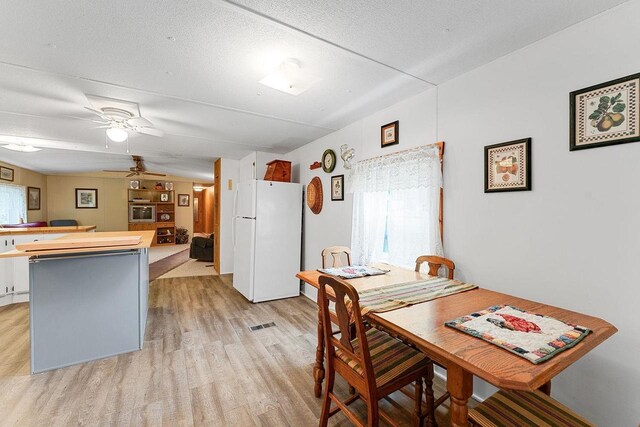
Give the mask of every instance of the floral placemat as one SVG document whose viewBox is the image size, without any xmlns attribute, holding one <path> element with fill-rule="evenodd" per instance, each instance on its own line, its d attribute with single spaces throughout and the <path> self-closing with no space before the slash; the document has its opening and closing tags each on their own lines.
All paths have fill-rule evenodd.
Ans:
<svg viewBox="0 0 640 427">
<path fill-rule="evenodd" d="M 515 307 L 506 305 L 496 305 L 481 311 L 470 314 L 445 323 L 445 325 L 454 328 L 503 348 L 536 364 L 543 362 L 572 347 L 581 341 L 591 330 L 584 327 L 563 322 L 554 318 L 538 314 L 531 313 Z"/>
<path fill-rule="evenodd" d="M 345 279 L 350 279 L 368 276 L 383 275 L 390 271 L 388 270 L 384 270 L 373 267 L 367 266 L 359 266 L 348 266 L 331 268 L 323 269 L 318 269 L 319 272 L 330 275 L 339 277 Z"/>
</svg>

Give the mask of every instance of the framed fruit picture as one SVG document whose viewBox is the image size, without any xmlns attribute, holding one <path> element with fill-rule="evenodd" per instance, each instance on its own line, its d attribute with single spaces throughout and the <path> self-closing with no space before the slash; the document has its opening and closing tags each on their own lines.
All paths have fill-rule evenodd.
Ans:
<svg viewBox="0 0 640 427">
<path fill-rule="evenodd" d="M 575 91 L 570 93 L 570 151 L 640 141 L 640 73 L 625 77 Z"/>
<path fill-rule="evenodd" d="M 484 147 L 484 192 L 527 191 L 531 190 L 531 138 L 517 140 L 488 146 Z"/>
</svg>

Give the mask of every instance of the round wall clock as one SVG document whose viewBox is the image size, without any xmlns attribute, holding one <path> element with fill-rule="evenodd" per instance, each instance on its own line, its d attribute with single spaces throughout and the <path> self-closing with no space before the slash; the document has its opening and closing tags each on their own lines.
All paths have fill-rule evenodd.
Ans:
<svg viewBox="0 0 640 427">
<path fill-rule="evenodd" d="M 334 151 L 330 149 L 328 149 L 323 153 L 322 160 L 322 166 L 323 170 L 327 173 L 331 173 L 334 169 L 336 165 L 336 155 Z"/>
<path fill-rule="evenodd" d="M 307 186 L 307 190 L 306 194 L 307 204 L 311 211 L 316 215 L 320 213 L 322 209 L 323 200 L 322 183 L 319 177 L 314 177 Z"/>
</svg>

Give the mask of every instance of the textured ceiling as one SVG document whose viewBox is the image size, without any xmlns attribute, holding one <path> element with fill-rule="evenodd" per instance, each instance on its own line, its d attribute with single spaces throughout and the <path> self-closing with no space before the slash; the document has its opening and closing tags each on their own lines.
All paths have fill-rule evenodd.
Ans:
<svg viewBox="0 0 640 427">
<path fill-rule="evenodd" d="M 104 130 L 95 129 L 84 93 L 138 102 L 142 115 L 166 133 L 162 139 L 141 135 L 130 138 L 132 150 L 166 172 L 201 179 L 211 179 L 213 158 L 240 158 L 252 150 L 285 153 L 390 105 L 623 2 L 619 0 L 546 0 L 424 1 L 338 0 L 318 2 L 313 0 L 271 2 L 255 0 L 221 1 L 63 1 L 4 0 L 0 17 L 0 135 L 28 136 L 45 139 L 40 145 L 50 149 L 34 154 L 0 152 L 0 159 L 44 172 L 59 173 L 130 167 L 130 160 L 122 145 L 112 144 L 109 150 L 104 149 Z M 323 79 L 300 96 L 287 95 L 257 83 L 289 56 L 300 60 L 302 71 Z"/>
</svg>

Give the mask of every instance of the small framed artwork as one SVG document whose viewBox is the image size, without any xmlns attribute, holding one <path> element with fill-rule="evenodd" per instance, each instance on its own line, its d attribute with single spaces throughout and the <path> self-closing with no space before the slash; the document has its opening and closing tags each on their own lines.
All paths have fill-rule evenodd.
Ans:
<svg viewBox="0 0 640 427">
<path fill-rule="evenodd" d="M 129 188 L 132 189 L 140 189 L 140 181 L 138 180 L 132 180 L 131 179 Z"/>
<path fill-rule="evenodd" d="M 76 195 L 76 209 L 98 209 L 98 189 L 77 188 L 75 189 Z"/>
<path fill-rule="evenodd" d="M 41 197 L 41 189 L 36 187 L 27 187 L 27 210 L 40 210 L 41 208 L 40 201 Z"/>
<path fill-rule="evenodd" d="M 169 198 L 169 194 L 167 193 L 162 193 L 161 192 L 160 197 L 161 202 L 168 202 Z"/>
<path fill-rule="evenodd" d="M 8 181 L 14 181 L 14 169 L 0 166 L 0 179 Z"/>
<path fill-rule="evenodd" d="M 531 138 L 527 138 L 488 146 L 484 147 L 484 192 L 527 191 L 531 190 Z"/>
<path fill-rule="evenodd" d="M 178 194 L 178 206 L 184 207 L 188 207 L 190 204 L 190 195 L 188 194 Z"/>
<path fill-rule="evenodd" d="M 331 176 L 331 201 L 344 201 L 344 175 Z"/>
<path fill-rule="evenodd" d="M 385 125 L 381 127 L 381 147 L 385 147 L 387 146 L 399 144 L 399 121 L 396 121 Z"/>
<path fill-rule="evenodd" d="M 625 77 L 575 91 L 570 93 L 570 151 L 640 141 L 640 73 Z"/>
<path fill-rule="evenodd" d="M 166 191 L 167 190 L 169 191 L 173 190 L 173 183 L 171 182 L 165 182 L 164 186 Z"/>
</svg>

